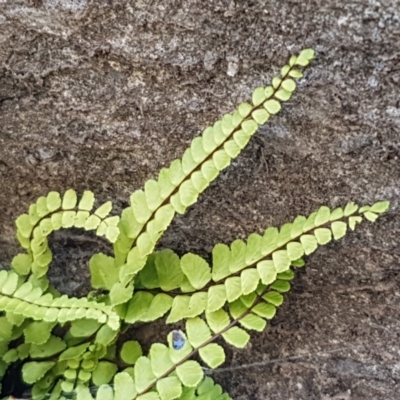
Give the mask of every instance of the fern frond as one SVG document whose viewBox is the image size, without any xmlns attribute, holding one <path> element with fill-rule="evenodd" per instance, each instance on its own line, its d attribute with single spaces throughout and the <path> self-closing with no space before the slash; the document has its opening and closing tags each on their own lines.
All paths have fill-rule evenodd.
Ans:
<svg viewBox="0 0 400 400">
<path fill-rule="evenodd" d="M 289 285 L 282 276 L 290 276 L 290 266 L 300 267 L 304 265 L 303 257 L 312 253 L 320 246 L 328 243 L 333 239 L 338 240 L 346 234 L 347 228 L 354 229 L 356 224 L 365 219 L 373 221 L 388 208 L 388 202 L 381 202 L 369 207 L 364 207 L 357 213 L 359 207 L 353 203 L 349 203 L 344 209 L 338 208 L 332 211 L 325 205 L 308 217 L 299 216 L 292 223 L 288 223 L 279 228 L 268 228 L 263 235 L 251 234 L 247 241 L 236 240 L 229 246 L 221 244 L 216 245 L 213 250 L 213 262 L 212 269 L 203 258 L 194 254 L 186 254 L 181 259 L 169 249 L 154 253 L 138 276 L 136 291 L 128 304 L 125 320 L 130 323 L 141 321 L 150 321 L 164 315 L 170 310 L 167 322 L 172 323 L 182 319 L 196 317 L 205 311 L 213 312 L 243 296 L 254 294 L 259 284 L 268 285 L 273 284 L 283 291 Z M 169 293 L 157 293 L 157 288 Z"/>
<path fill-rule="evenodd" d="M 273 318 L 276 306 L 282 304 L 283 298 L 279 293 L 264 285 L 260 285 L 252 299 L 244 297 L 229 304 L 229 314 L 222 309 L 205 314 L 205 320 L 199 317 L 189 318 L 186 322 L 186 335 L 180 333 L 184 339 L 184 343 L 179 349 L 175 348 L 172 333 L 168 337 L 169 346 L 158 343 L 152 345 L 148 356 L 140 356 L 135 363 L 133 373 L 135 389 L 138 395 L 150 394 L 154 388 L 160 393 L 164 388 L 164 383 L 168 383 L 168 387 L 174 387 L 178 391 L 183 387 L 195 388 L 203 379 L 204 373 L 199 363 L 190 359 L 196 354 L 211 368 L 216 368 L 225 361 L 225 353 L 223 348 L 214 342 L 218 337 L 222 337 L 228 343 L 236 347 L 244 347 L 248 342 L 250 335 L 243 329 L 235 325 L 240 324 L 247 330 L 264 330 L 267 320 Z M 277 283 L 289 280 L 294 275 L 285 273 Z M 222 391 L 218 391 L 218 396 L 222 395 Z"/>
<path fill-rule="evenodd" d="M 218 175 L 220 171 L 230 165 L 232 159 L 236 157 L 247 144 L 260 125 L 264 124 L 272 115 L 280 111 L 282 102 L 289 99 L 296 86 L 295 82 L 291 77 L 300 76 L 295 67 L 308 65 L 314 55 L 314 50 L 308 49 L 302 51 L 298 57 L 292 57 L 288 65 L 283 67 L 281 77 L 273 78 L 272 86 L 256 88 L 252 97 L 252 103 L 242 103 L 233 114 L 227 114 L 212 126 L 205 129 L 201 137 L 195 138 L 180 160 L 176 160 L 171 163 L 170 167 L 162 169 L 157 180 L 148 180 L 145 185 L 144 190 L 138 190 L 131 195 L 131 206 L 123 211 L 120 224 L 121 233 L 114 247 L 117 265 L 125 263 L 120 270 L 120 281 L 125 284 L 129 282 L 135 274 L 144 267 L 148 255 L 152 253 L 159 238 L 165 232 L 176 212 L 183 214 L 189 206 L 196 202 L 198 197 Z"/>
<path fill-rule="evenodd" d="M 95 230 L 98 236 L 104 236 L 111 242 L 115 242 L 119 233 L 119 216 L 108 217 L 112 207 L 111 202 L 107 202 L 91 213 L 94 203 L 94 194 L 88 190 L 84 192 L 79 204 L 76 192 L 70 188 L 65 193 L 62 199 L 58 192 L 51 192 L 45 197 L 39 197 L 35 204 L 30 205 L 29 213 L 19 216 L 16 221 L 17 229 L 17 237 L 22 247 L 28 250 L 26 254 L 21 253 L 14 257 L 11 265 L 19 275 L 25 276 L 32 272 L 38 277 L 45 276 L 52 259 L 52 255 L 47 238 L 52 232 L 63 228 L 83 228 L 87 230 Z"/>
<path fill-rule="evenodd" d="M 149 356 L 141 356 L 136 360 L 133 372 L 135 389 L 139 396 L 151 392 L 155 389 L 160 393 L 163 388 L 163 383 L 167 382 L 177 390 L 181 387 L 187 387 L 192 388 L 198 386 L 205 376 L 203 370 L 198 362 L 189 359 L 198 354 L 201 360 L 211 368 L 216 368 L 225 361 L 225 353 L 223 348 L 214 342 L 217 338 L 221 337 L 229 344 L 240 348 L 245 347 L 251 337 L 245 330 L 255 330 L 260 331 L 266 328 L 266 320 L 274 318 L 276 307 L 282 304 L 283 296 L 277 291 L 287 291 L 290 286 L 281 284 L 293 278 L 294 274 L 288 271 L 279 275 L 275 285 L 268 286 L 260 284 L 254 294 L 242 297 L 229 305 L 229 313 L 222 309 L 212 312 L 206 312 L 205 319 L 198 317 L 186 319 L 186 336 L 183 332 L 179 333 L 184 339 L 184 343 L 177 349 L 174 345 L 174 341 L 172 333 L 168 336 L 169 347 L 159 343 L 151 345 Z M 220 388 L 215 391 L 216 398 L 224 397 Z M 238 328 L 238 323 L 244 328 Z"/>
<path fill-rule="evenodd" d="M 83 343 L 75 345 L 71 345 L 72 341 L 68 334 L 64 339 L 56 338 L 58 347 L 50 340 L 38 348 L 35 352 L 44 351 L 56 360 L 40 377 L 36 372 L 29 369 L 23 371 L 23 378 L 25 382 L 33 384 L 32 391 L 33 396 L 39 396 L 50 393 L 60 395 L 60 392 L 71 393 L 81 386 L 88 386 L 90 383 L 97 386 L 109 383 L 112 380 L 118 369 L 115 363 L 108 361 L 112 354 L 113 346 L 107 347 L 111 342 L 116 341 L 116 335 L 105 345 L 97 342 L 97 338 L 94 342 L 87 341 Z M 38 366 L 42 365 L 44 361 L 38 359 L 40 355 L 33 352 L 32 345 L 29 355 L 33 358 Z M 104 326 L 97 332 L 98 337 Z M 53 397 L 57 399 L 60 397 Z"/>
<path fill-rule="evenodd" d="M 13 271 L 8 271 L 2 270 L 0 273 L 0 311 L 10 312 L 14 314 L 40 321 L 65 323 L 66 322 L 84 318 L 97 320 L 98 322 L 108 324 L 112 329 L 117 330 L 120 324 L 119 317 L 111 307 L 104 304 L 90 301 L 86 298 L 69 298 L 65 295 L 59 297 L 55 297 L 50 293 L 44 293 L 41 288 L 32 284 L 29 280 L 25 282 L 18 274 Z"/>
</svg>

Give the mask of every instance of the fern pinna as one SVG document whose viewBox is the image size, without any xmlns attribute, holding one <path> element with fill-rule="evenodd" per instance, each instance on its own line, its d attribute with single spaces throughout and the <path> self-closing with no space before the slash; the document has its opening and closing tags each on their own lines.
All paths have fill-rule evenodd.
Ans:
<svg viewBox="0 0 400 400">
<path fill-rule="evenodd" d="M 33 399 L 123 400 L 190 399 L 214 400 L 231 398 L 205 374 L 196 356 L 210 368 L 216 368 L 225 361 L 224 348 L 215 341 L 220 338 L 232 346 L 242 348 L 249 342 L 251 330 L 262 331 L 284 300 L 283 294 L 289 291 L 295 269 L 305 265 L 303 257 L 312 253 L 320 246 L 342 237 L 364 219 L 373 221 L 388 208 L 388 201 L 360 208 L 354 204 L 332 210 L 324 206 L 307 217 L 301 216 L 279 228 L 269 228 L 261 235 L 253 232 L 246 241 L 236 240 L 229 245 L 217 244 L 212 251 L 212 266 L 200 256 L 190 253 L 180 257 L 170 249 L 155 251 L 156 244 L 177 213 L 183 214 L 218 175 L 243 149 L 260 126 L 281 109 L 281 103 L 290 99 L 296 87 L 295 79 L 302 78 L 300 68 L 307 66 L 314 56 L 314 50 L 306 49 L 297 56 L 292 56 L 270 86 L 255 88 L 251 103 L 242 103 L 234 113 L 226 115 L 193 141 L 182 157 L 161 170 L 156 180 L 148 180 L 143 190 L 137 190 L 131 195 L 129 207 L 119 216 L 109 216 L 112 207 L 110 201 L 93 210 L 95 200 L 92 192 L 86 190 L 79 200 L 75 190 L 67 190 L 62 197 L 58 192 L 51 192 L 31 205 L 28 212 L 17 219 L 17 237 L 25 252 L 14 257 L 11 271 L 0 271 L 0 379 L 13 363 L 22 363 L 22 379 L 30 386 Z M 47 243 L 49 235 L 59 229 L 72 227 L 93 230 L 113 243 L 114 257 L 96 253 L 90 260 L 91 284 L 103 294 L 81 298 L 70 298 L 57 292 L 45 277 L 53 256 Z M 122 330 L 136 323 L 150 322 L 165 316 L 168 324 L 184 320 L 185 331 L 171 330 L 165 343 L 154 343 L 145 356 L 138 341 L 128 340 L 117 350 L 116 342 Z"/>
</svg>

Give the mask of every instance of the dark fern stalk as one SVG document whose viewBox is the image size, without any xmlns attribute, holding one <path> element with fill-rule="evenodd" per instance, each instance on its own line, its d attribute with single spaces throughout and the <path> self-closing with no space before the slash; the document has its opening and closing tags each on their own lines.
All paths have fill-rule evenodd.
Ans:
<svg viewBox="0 0 400 400">
<path fill-rule="evenodd" d="M 199 363 L 191 358 L 198 356 L 209 368 L 216 368 L 226 360 L 223 347 L 215 342 L 218 337 L 238 348 L 245 347 L 250 338 L 249 330 L 263 331 L 284 299 L 283 294 L 289 291 L 295 269 L 306 265 L 303 257 L 312 253 L 320 246 L 342 237 L 364 219 L 373 221 L 389 207 L 388 201 L 360 208 L 354 204 L 332 210 L 324 206 L 307 217 L 300 216 L 279 228 L 269 228 L 261 235 L 252 233 L 246 241 L 236 240 L 229 245 L 218 244 L 213 248 L 211 266 L 200 256 L 190 253 L 180 257 L 171 250 L 155 251 L 156 244 L 171 222 L 176 213 L 183 213 L 247 144 L 258 128 L 281 109 L 281 103 L 289 100 L 296 87 L 295 79 L 303 77 L 299 68 L 307 66 L 314 56 L 314 50 L 306 49 L 297 56 L 292 56 L 270 86 L 256 88 L 251 103 L 242 103 L 234 113 L 226 115 L 193 141 L 182 157 L 161 170 L 156 180 L 147 180 L 143 190 L 136 190 L 130 197 L 131 205 L 123 211 L 121 217 L 110 215 L 111 203 L 107 202 L 92 212 L 95 200 L 92 192 L 86 190 L 79 201 L 76 192 L 70 189 L 62 197 L 55 191 L 31 204 L 28 212 L 17 219 L 17 237 L 25 252 L 14 257 L 11 271 L 0 271 L 0 379 L 13 363 L 22 363 L 22 379 L 31 386 L 34 399 L 62 399 L 137 400 L 221 400 L 231 398 L 205 374 Z M 97 235 L 106 237 L 114 245 L 114 257 L 98 254 L 93 255 L 89 263 L 92 288 L 101 290 L 103 294 L 78 299 L 59 294 L 50 284 L 46 276 L 52 257 L 47 238 L 55 230 L 72 227 L 95 230 Z M 167 315 L 167 324 L 185 320 L 185 331 L 171 331 L 167 339 L 168 344 L 154 343 L 145 357 L 138 341 L 126 341 L 118 350 L 116 344 L 122 326 L 153 321 Z M 62 337 L 56 334 L 57 325 L 63 326 L 66 332 Z"/>
</svg>

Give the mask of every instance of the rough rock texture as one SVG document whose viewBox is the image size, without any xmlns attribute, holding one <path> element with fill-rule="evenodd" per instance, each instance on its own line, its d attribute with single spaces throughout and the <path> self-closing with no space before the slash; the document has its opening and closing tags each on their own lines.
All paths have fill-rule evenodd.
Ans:
<svg viewBox="0 0 400 400">
<path fill-rule="evenodd" d="M 5 269 L 18 248 L 14 236 L 14 220 L 32 201 L 51 190 L 92 189 L 100 201 L 113 200 L 117 211 L 126 206 L 131 192 L 184 151 L 191 139 L 221 116 L 249 97 L 252 89 L 269 81 L 291 54 L 305 47 L 315 47 L 318 56 L 299 86 L 299 90 L 280 115 L 263 127 L 241 156 L 215 182 L 185 216 L 177 217 L 160 245 L 182 253 L 188 251 L 206 255 L 218 241 L 226 243 L 315 210 L 320 205 L 338 206 L 352 200 L 366 204 L 385 198 L 392 202 L 391 211 L 376 224 L 366 224 L 343 240 L 323 248 L 308 259 L 308 267 L 296 277 L 293 290 L 267 331 L 255 335 L 248 348 L 241 351 L 229 349 L 227 364 L 211 375 L 236 399 L 398 399 L 400 390 L 400 299 L 400 159 L 400 1 L 392 0 L 237 1 L 109 0 L 1 0 L 0 5 L 0 261 Z M 88 286 L 87 260 L 92 253 L 108 246 L 79 232 L 54 235 L 56 257 L 52 270 L 52 283 L 69 294 L 84 294 Z M 137 335 L 148 343 L 161 339 L 156 328 L 142 327 Z"/>
</svg>

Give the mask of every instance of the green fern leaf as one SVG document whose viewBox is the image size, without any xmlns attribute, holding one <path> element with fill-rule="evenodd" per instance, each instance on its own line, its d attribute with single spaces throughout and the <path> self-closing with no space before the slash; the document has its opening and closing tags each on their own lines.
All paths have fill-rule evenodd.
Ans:
<svg viewBox="0 0 400 400">
<path fill-rule="evenodd" d="M 283 302 L 283 297 L 280 293 L 272 291 L 270 291 L 265 294 L 262 297 L 265 301 L 275 306 L 275 307 L 279 307 Z"/>
<path fill-rule="evenodd" d="M 237 299 L 242 293 L 241 281 L 240 277 L 231 277 L 225 280 L 225 287 L 228 301 L 231 302 Z"/>
<path fill-rule="evenodd" d="M 353 216 L 349 217 L 348 223 L 351 230 L 354 230 L 356 226 L 356 224 L 362 222 L 362 217 L 358 216 Z"/>
<path fill-rule="evenodd" d="M 291 270 L 287 270 L 287 271 L 280 273 L 277 276 L 278 279 L 285 280 L 292 280 L 294 277 L 294 272 Z"/>
<path fill-rule="evenodd" d="M 192 253 L 188 253 L 182 257 L 181 262 L 181 267 L 182 271 L 188 279 L 190 283 L 194 288 L 199 289 L 203 288 L 211 279 L 211 271 L 209 266 L 205 260 L 198 256 Z"/>
<path fill-rule="evenodd" d="M 32 204 L 29 206 L 28 217 L 29 215 L 30 224 L 33 226 L 35 226 L 40 219 L 40 217 L 37 212 L 37 204 Z"/>
<path fill-rule="evenodd" d="M 0 317 L 0 341 L 7 341 L 11 338 L 12 332 L 12 324 L 8 321 L 6 317 Z"/>
<path fill-rule="evenodd" d="M 248 308 L 249 308 L 253 305 L 257 298 L 258 290 L 256 291 L 240 297 L 240 301 Z M 263 290 L 265 289 L 261 289 L 261 291 Z M 266 285 L 261 285 L 264 286 Z M 260 286 L 259 284 L 258 286 Z"/>
<path fill-rule="evenodd" d="M 315 229 L 314 234 L 317 240 L 318 244 L 323 245 L 324 245 L 330 242 L 332 238 L 332 233 L 330 229 L 326 228 L 317 228 L 319 229 Z"/>
<path fill-rule="evenodd" d="M 58 192 L 52 191 L 53 192 L 49 192 L 46 199 L 46 208 L 47 208 L 49 212 L 53 212 L 59 209 L 60 209 L 62 202 L 60 195 Z"/>
<path fill-rule="evenodd" d="M 114 259 L 101 253 L 99 253 L 92 256 L 89 263 L 89 267 L 91 274 L 91 284 L 93 288 L 98 289 L 104 288 L 110 290 L 118 281 L 118 274 L 117 270 L 114 265 Z"/>
<path fill-rule="evenodd" d="M 50 337 L 51 332 L 55 325 L 55 323 L 38 321 L 34 321 L 27 325 L 24 329 L 25 342 L 34 344 L 39 345 L 44 344 Z"/>
<path fill-rule="evenodd" d="M 145 292 L 141 291 L 134 294 L 132 298 L 129 302 L 125 319 L 125 321 L 129 323 L 133 323 L 139 320 L 144 315 L 145 315 L 151 304 L 154 298 L 152 294 Z M 177 299 L 175 297 L 174 301 Z"/>
<path fill-rule="evenodd" d="M 40 219 L 41 218 L 45 216 L 50 212 L 47 206 L 47 200 L 46 198 L 42 196 L 43 197 L 39 197 L 36 202 L 36 212 Z"/>
<path fill-rule="evenodd" d="M 95 199 L 94 193 L 88 190 L 85 190 L 80 201 L 78 205 L 78 209 L 81 210 L 90 212 L 92 209 L 94 205 Z"/>
<path fill-rule="evenodd" d="M 90 320 L 84 319 L 80 319 L 78 320 L 72 321 L 71 325 L 70 334 L 75 337 L 89 337 L 92 335 L 100 328 L 101 324 L 97 321 L 89 319 Z"/>
<path fill-rule="evenodd" d="M 66 347 L 66 343 L 59 338 L 55 336 L 51 335 L 48 340 L 44 343 L 39 345 L 37 344 L 33 344 L 31 345 L 29 353 L 32 358 L 47 358 L 63 351 Z"/>
<path fill-rule="evenodd" d="M 102 219 L 106 218 L 111 211 L 112 209 L 112 205 L 111 201 L 108 201 L 95 210 L 94 214 L 98 216 L 98 217 Z"/>
<path fill-rule="evenodd" d="M 133 290 L 133 286 L 131 285 L 125 287 L 125 286 L 118 282 L 112 286 L 112 287 L 109 294 L 110 299 L 110 303 L 113 307 L 114 306 L 121 304 L 126 303 L 132 298 Z"/>
<path fill-rule="evenodd" d="M 302 50 L 297 58 L 295 58 L 294 64 L 299 65 L 304 67 L 308 65 L 310 61 L 314 58 L 315 52 L 313 49 L 304 49 L 306 50 Z"/>
<path fill-rule="evenodd" d="M 284 293 L 289 291 L 291 287 L 290 283 L 284 280 L 277 280 L 269 286 L 273 289 L 279 292 Z"/>
<path fill-rule="evenodd" d="M 280 89 L 275 93 L 274 97 L 283 102 L 285 102 L 289 100 L 291 98 L 292 94 L 292 93 L 284 89 Z"/>
<path fill-rule="evenodd" d="M 223 244 L 218 244 L 213 248 L 212 255 L 213 259 L 212 278 L 214 281 L 218 281 L 230 275 L 230 252 L 229 247 Z"/>
<path fill-rule="evenodd" d="M 89 345 L 89 343 L 84 343 L 78 346 L 70 347 L 63 352 L 59 357 L 59 361 L 69 360 L 73 359 L 78 358 L 85 352 Z"/>
<path fill-rule="evenodd" d="M 138 341 L 125 341 L 122 346 L 120 353 L 120 357 L 123 362 L 127 364 L 134 365 L 138 358 L 142 356 L 143 354 L 142 349 Z"/>
<path fill-rule="evenodd" d="M 173 300 L 171 311 L 166 321 L 167 323 L 171 323 L 176 322 L 180 320 L 186 316 L 188 311 L 190 299 L 190 296 L 176 296 Z"/>
<path fill-rule="evenodd" d="M 265 88 L 263 87 L 259 87 L 254 90 L 252 98 L 253 105 L 256 107 L 262 104 L 267 98 L 267 96 L 265 92 Z"/>
<path fill-rule="evenodd" d="M 126 400 L 130 398 L 134 398 L 137 394 L 133 379 L 128 373 L 124 372 L 120 372 L 115 375 L 114 380 L 114 400 Z"/>
<path fill-rule="evenodd" d="M 76 192 L 72 189 L 68 189 L 64 194 L 64 196 L 62 202 L 62 209 L 64 210 L 68 210 L 72 209 L 76 206 L 77 202 L 77 196 Z"/>
<path fill-rule="evenodd" d="M 251 264 L 254 262 L 259 260 L 262 256 L 261 250 L 262 246 L 263 238 L 259 235 L 255 233 L 253 233 L 248 237 L 246 251 L 245 261 L 247 265 Z"/>
<path fill-rule="evenodd" d="M 266 321 L 258 316 L 251 313 L 250 313 L 241 318 L 240 317 L 239 323 L 244 327 L 249 330 L 255 330 L 260 332 L 264 330 L 266 326 Z"/>
<path fill-rule="evenodd" d="M 236 327 L 232 327 L 224 333 L 222 335 L 226 342 L 238 348 L 244 348 L 247 344 L 250 338 L 249 334 L 247 332 L 240 328 Z"/>
<path fill-rule="evenodd" d="M 353 214 L 358 210 L 358 206 L 352 202 L 351 202 L 347 204 L 344 210 L 344 216 L 347 217 Z"/>
<path fill-rule="evenodd" d="M 52 214 L 50 218 L 53 229 L 54 230 L 59 230 L 62 226 L 62 222 L 63 212 L 57 212 L 59 213 Z"/>
<path fill-rule="evenodd" d="M 139 357 L 134 366 L 135 386 L 138 393 L 145 391 L 148 387 L 153 385 L 156 381 L 156 377 L 153 373 L 151 364 L 150 360 L 146 357 L 142 356 L 143 357 Z"/>
<path fill-rule="evenodd" d="M 303 247 L 300 243 L 296 242 L 291 242 L 286 246 L 287 254 L 288 258 L 292 261 L 298 260 L 299 259 L 304 255 L 304 251 Z"/>
<path fill-rule="evenodd" d="M 207 304 L 206 308 L 208 312 L 212 312 L 217 310 L 221 308 L 225 303 L 227 300 L 227 295 L 226 290 L 224 285 L 214 285 L 216 286 L 211 286 L 208 292 Z"/>
<path fill-rule="evenodd" d="M 313 235 L 303 235 L 300 237 L 300 241 L 304 249 L 305 254 L 308 255 L 314 252 L 318 247 L 318 243 L 316 237 Z"/>
<path fill-rule="evenodd" d="M 150 347 L 149 357 L 151 362 L 151 366 L 153 374 L 158 378 L 159 378 L 166 374 L 170 370 L 174 367 L 174 362 L 170 359 L 169 354 L 169 348 L 161 343 L 155 343 Z"/>
<path fill-rule="evenodd" d="M 274 262 L 271 260 L 267 260 L 257 263 L 257 270 L 263 284 L 267 285 L 271 283 L 276 280 L 277 273 Z"/>
<path fill-rule="evenodd" d="M 156 387 L 161 400 L 171 400 L 176 399 L 181 397 L 182 391 L 182 386 L 180 380 L 174 376 L 170 376 L 159 380 L 158 379 Z"/>
<path fill-rule="evenodd" d="M 330 220 L 330 210 L 328 207 L 324 206 L 322 206 L 317 212 L 314 223 L 317 227 L 326 223 Z"/>
<path fill-rule="evenodd" d="M 183 281 L 184 275 L 181 269 L 179 257 L 171 250 L 167 249 L 156 253 L 155 262 L 156 273 L 158 277 L 159 286 L 162 290 L 166 291 L 170 291 L 179 287 Z"/>
<path fill-rule="evenodd" d="M 94 215 L 90 215 L 90 216 L 86 221 L 84 226 L 85 230 L 94 230 L 98 228 L 101 222 L 101 220 L 98 216 L 93 214 Z"/>
<path fill-rule="evenodd" d="M 278 250 L 278 251 L 273 252 L 272 257 L 275 268 L 278 273 L 281 272 L 285 271 L 290 267 L 291 263 L 291 261 L 286 250 Z"/>
<path fill-rule="evenodd" d="M 115 400 L 115 398 L 113 392 L 113 388 L 109 385 L 101 385 L 99 388 L 99 389 L 96 396 L 96 400 Z"/>
<path fill-rule="evenodd" d="M 342 221 L 335 221 L 331 223 L 331 228 L 334 239 L 337 240 L 345 236 L 347 229 L 347 224 Z"/>
<path fill-rule="evenodd" d="M 187 311 L 186 317 L 194 317 L 199 315 L 204 312 L 207 306 L 208 298 L 208 296 L 206 292 L 200 292 L 193 294 L 190 298 L 189 304 L 189 308 Z"/>
<path fill-rule="evenodd" d="M 22 373 L 23 379 L 27 384 L 32 384 L 36 382 L 46 374 L 46 372 L 50 370 L 55 364 L 55 362 L 49 361 L 45 361 L 41 362 L 28 362 L 23 364 Z"/>
<path fill-rule="evenodd" d="M 150 180 L 144 191 L 137 191 L 131 197 L 132 214 L 134 221 L 129 225 L 136 228 L 131 236 L 133 247 L 141 245 L 139 256 L 145 258 L 151 253 L 158 238 L 167 227 L 169 223 L 164 225 L 158 235 L 153 235 L 151 240 L 146 239 L 144 246 L 139 237 L 147 235 L 156 210 L 166 201 L 172 206 L 175 212 L 183 213 L 187 207 L 195 202 L 198 196 L 218 174 L 218 170 L 221 170 L 230 164 L 232 157 L 239 155 L 239 150 L 245 146 L 250 138 L 258 130 L 258 125 L 263 123 L 268 119 L 270 114 L 277 113 L 281 107 L 279 101 L 269 98 L 275 95 L 281 84 L 281 78 L 274 78 L 272 87 L 262 88 L 257 88 L 253 95 L 253 101 L 257 106 L 244 103 L 232 114 L 228 114 L 204 131 L 202 137 L 194 140 L 191 146 L 184 154 L 182 160 L 175 160 L 169 168 L 162 169 L 157 180 Z M 282 84 L 287 89 L 280 89 L 289 92 L 295 89 L 295 82 L 290 78 L 286 78 Z M 145 260 L 136 264 L 144 267 Z M 133 271 L 128 275 L 132 275 L 138 271 Z M 257 108 L 263 104 L 264 108 Z M 248 118 L 251 113 L 252 117 Z"/>
<path fill-rule="evenodd" d="M 16 273 L 21 276 L 28 275 L 31 269 L 32 260 L 33 261 L 31 256 L 27 254 L 18 254 L 13 258 L 12 262 L 12 266 Z"/>
<path fill-rule="evenodd" d="M 18 284 L 18 275 L 12 271 L 10 271 L 7 277 L 4 282 L 0 288 L 0 292 L 6 295 L 11 295 L 16 291 Z"/>
<path fill-rule="evenodd" d="M 205 322 L 200 318 L 189 318 L 186 323 L 186 330 L 189 342 L 195 348 L 199 347 L 204 343 L 211 339 L 211 333 L 209 328 Z"/>
<path fill-rule="evenodd" d="M 232 400 L 227 394 L 224 394 L 220 385 L 216 385 L 210 377 L 205 377 L 203 381 L 201 382 L 197 388 L 196 393 L 198 395 L 197 399 L 201 399 L 206 400 L 204 399 L 217 400 Z M 189 398 L 184 400 L 190 400 L 194 397 L 188 397 Z M 179 399 L 182 400 L 184 399 Z"/>
<path fill-rule="evenodd" d="M 93 383 L 97 386 L 100 386 L 104 384 L 108 384 L 113 378 L 117 371 L 117 366 L 113 363 L 106 361 L 100 361 L 94 371 L 93 370 L 92 379 Z"/>
<path fill-rule="evenodd" d="M 219 345 L 215 343 L 211 343 L 199 349 L 199 354 L 202 360 L 211 368 L 216 368 L 225 362 L 225 353 L 223 348 Z"/>
<path fill-rule="evenodd" d="M 276 307 L 272 304 L 267 304 L 263 302 L 256 305 L 252 308 L 252 311 L 256 314 L 266 319 L 271 319 L 275 316 L 276 312 Z M 276 298 L 271 300 L 275 300 L 275 305 L 277 305 L 278 301 L 276 301 Z M 271 299 L 271 294 L 270 296 L 266 298 Z M 268 292 L 271 293 L 277 293 L 275 292 Z M 282 300 L 283 302 L 283 298 L 282 296 Z M 278 304 L 279 305 L 282 303 Z"/>
<path fill-rule="evenodd" d="M 279 101 L 273 99 L 266 101 L 264 104 L 265 109 L 269 112 L 268 113 L 273 115 L 278 113 L 281 109 L 281 105 Z"/>
<path fill-rule="evenodd" d="M 32 226 L 29 216 L 30 215 L 24 214 L 17 218 L 16 223 L 17 228 L 20 235 L 25 238 L 29 238 L 32 231 L 33 225 Z"/>
<path fill-rule="evenodd" d="M 282 79 L 278 77 L 274 77 L 272 81 L 272 86 L 274 89 L 278 89 L 281 85 Z"/>
<path fill-rule="evenodd" d="M 141 316 L 140 321 L 146 322 L 153 321 L 161 317 L 167 313 L 171 309 L 173 301 L 172 297 L 163 293 L 160 293 L 155 296 L 152 301 L 146 313 Z"/>
<path fill-rule="evenodd" d="M 256 124 L 262 125 L 266 123 L 269 119 L 270 117 L 270 113 L 264 109 L 259 109 L 254 111 L 253 111 L 252 115 L 251 113 L 253 119 L 258 123 Z"/>
<path fill-rule="evenodd" d="M 292 69 L 289 73 L 288 75 L 294 78 L 298 79 L 303 77 L 303 74 L 299 71 L 295 69 Z"/>
<path fill-rule="evenodd" d="M 187 361 L 180 365 L 176 368 L 176 372 L 178 377 L 184 386 L 191 387 L 196 387 L 199 383 L 203 377 L 203 372 L 200 365 L 195 361 Z"/>
<path fill-rule="evenodd" d="M 246 295 L 251 293 L 255 291 L 258 285 L 260 277 L 256 269 L 246 269 L 248 270 L 244 270 L 241 274 L 241 290 L 242 294 Z"/>
<path fill-rule="evenodd" d="M 335 209 L 331 212 L 330 219 L 330 221 L 335 221 L 339 219 L 343 218 L 344 212 L 342 208 L 340 207 L 339 207 Z"/>
<path fill-rule="evenodd" d="M 294 92 L 294 91 L 296 88 L 296 84 L 294 80 L 289 78 L 286 79 L 281 82 L 281 87 L 285 90 L 289 92 Z"/>
<path fill-rule="evenodd" d="M 233 318 L 234 319 L 238 319 L 243 318 L 243 316 L 247 314 L 248 310 L 248 309 L 243 302 L 239 299 L 238 299 L 231 303 L 229 303 L 229 309 L 230 313 Z"/>
<path fill-rule="evenodd" d="M 389 201 L 381 201 L 383 202 L 378 202 L 372 205 L 369 211 L 372 212 L 379 214 L 381 214 L 387 211 L 388 209 L 390 204 Z"/>
<path fill-rule="evenodd" d="M 379 215 L 372 212 L 368 211 L 363 214 L 366 219 L 372 222 L 375 222 L 378 217 L 378 216 Z"/>
</svg>

